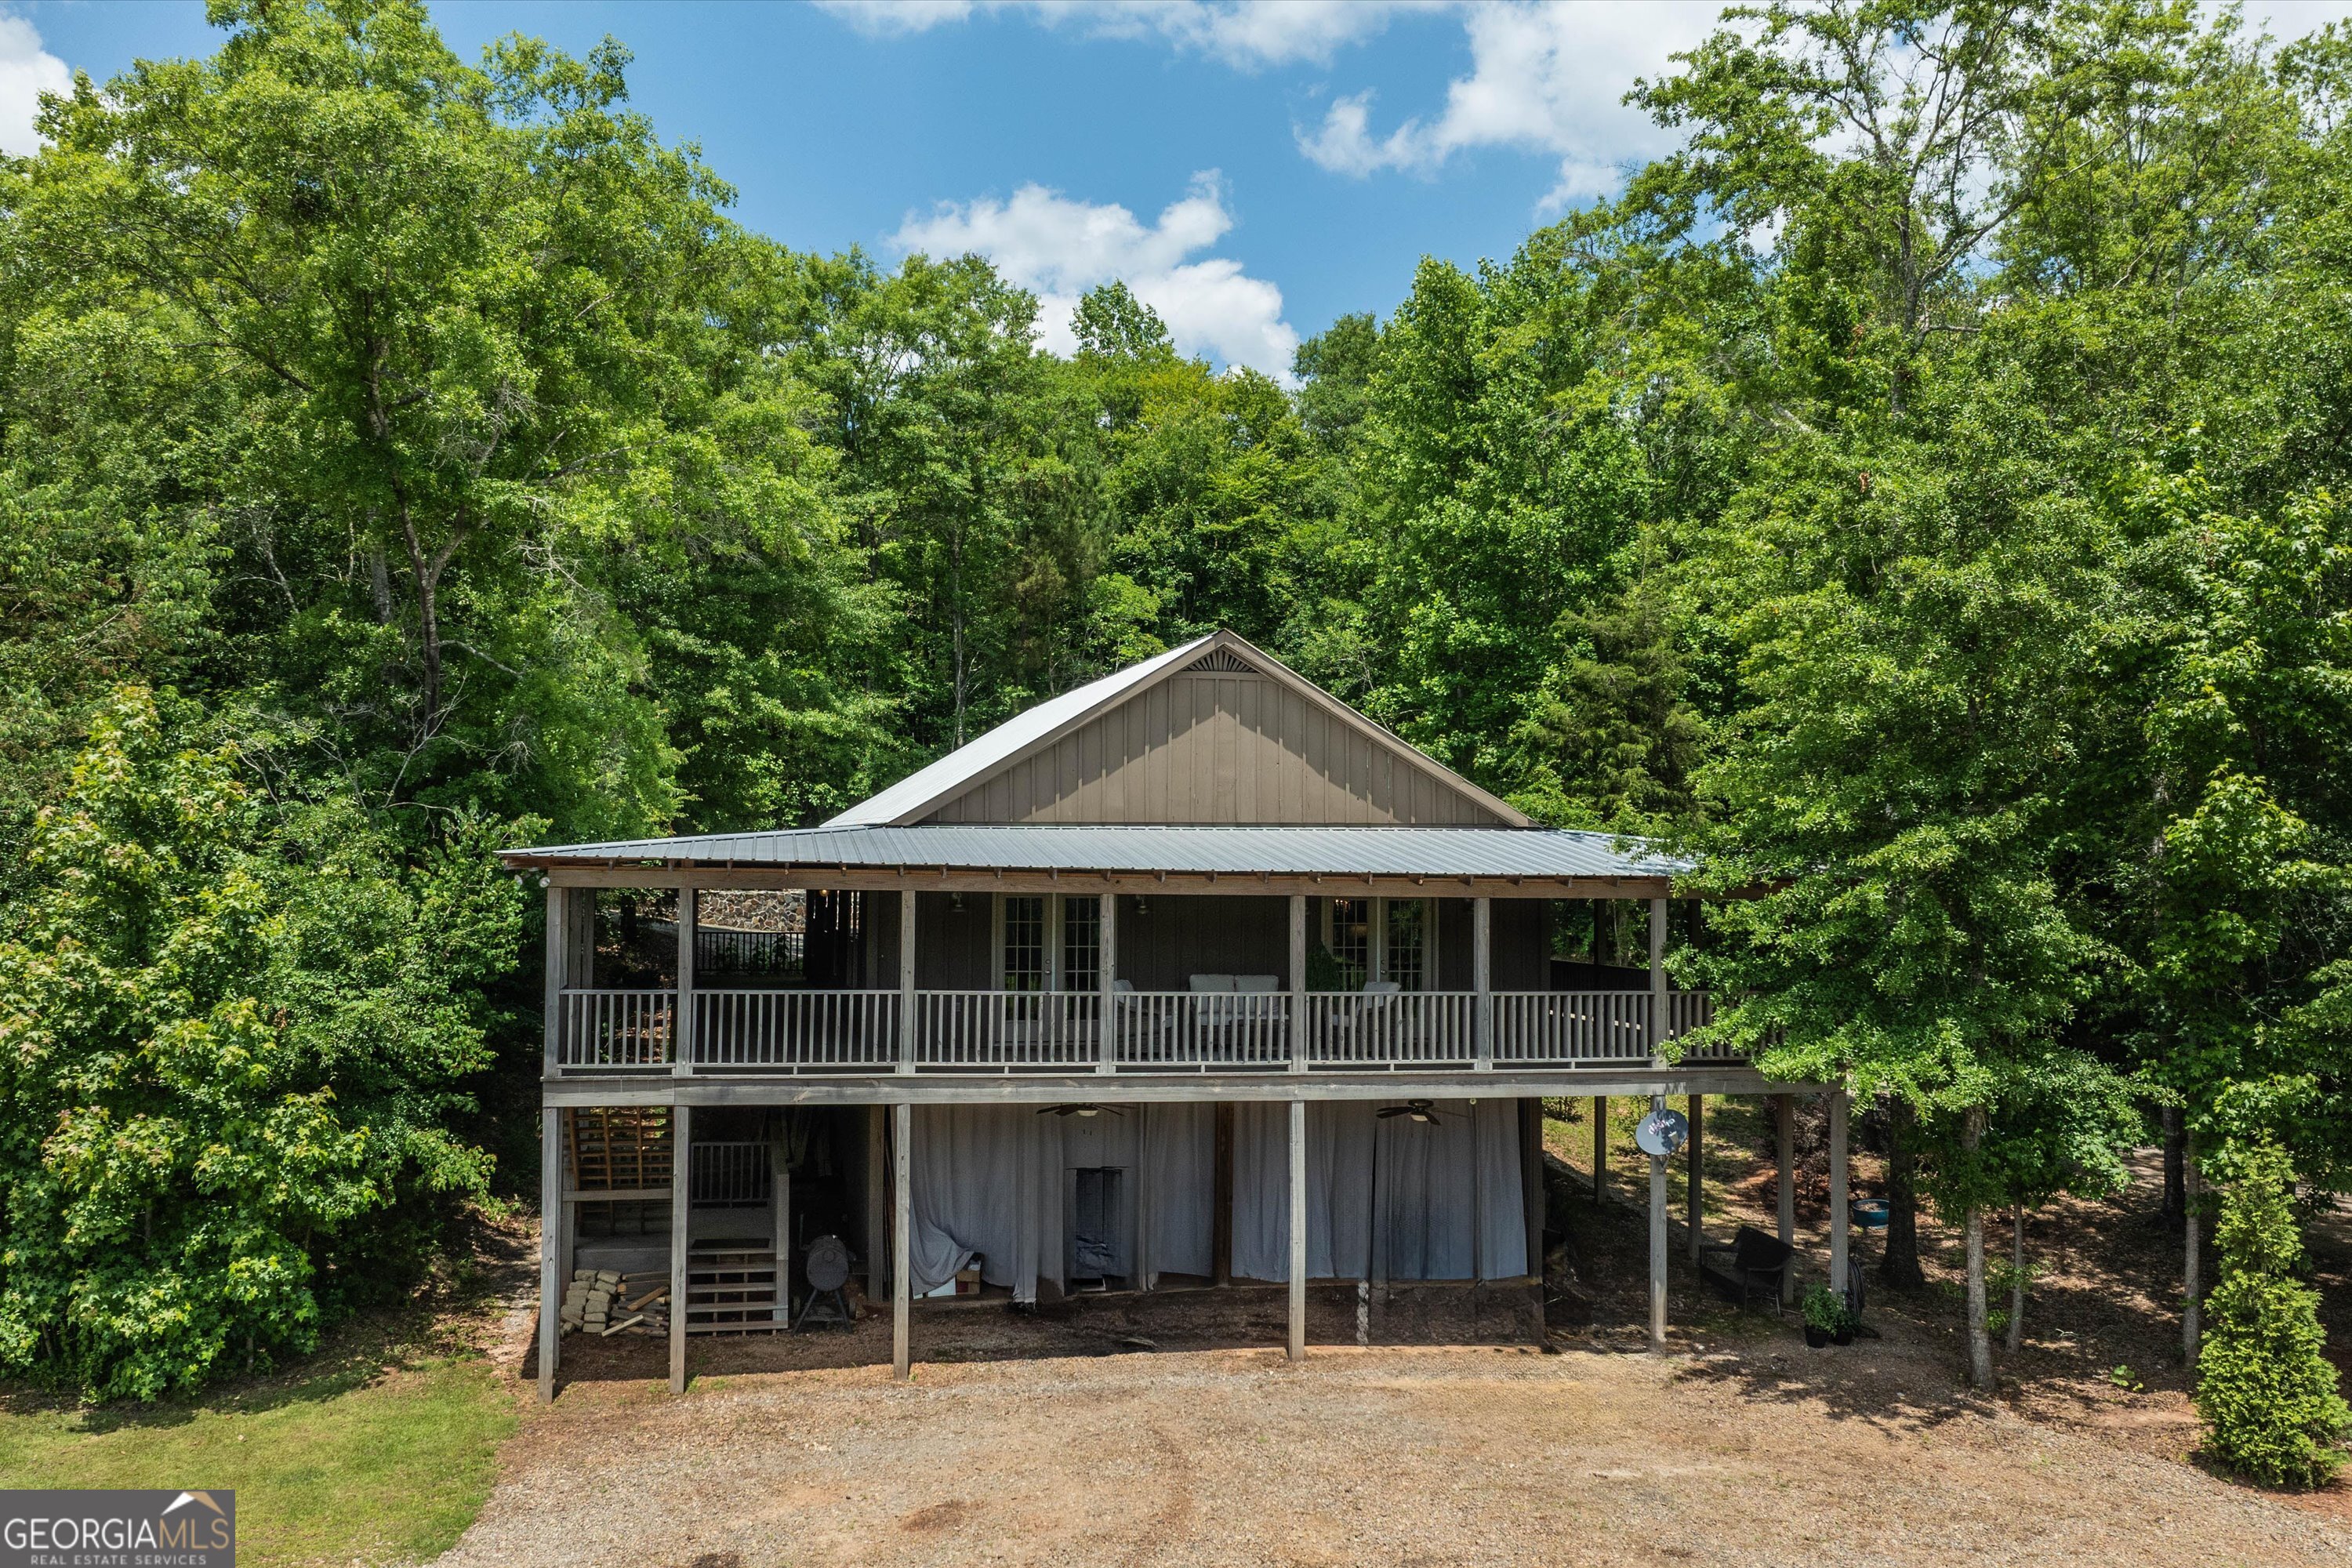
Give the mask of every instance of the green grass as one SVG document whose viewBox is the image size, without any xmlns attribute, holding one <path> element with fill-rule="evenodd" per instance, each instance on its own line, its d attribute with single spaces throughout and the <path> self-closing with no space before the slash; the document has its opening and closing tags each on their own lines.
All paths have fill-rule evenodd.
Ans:
<svg viewBox="0 0 2352 1568">
<path fill-rule="evenodd" d="M 89 1409 L 20 1394 L 0 1400 L 0 1481 L 10 1487 L 235 1489 L 241 1564 L 397 1563 L 428 1559 L 454 1542 L 478 1511 L 495 1479 L 497 1448 L 518 1423 L 517 1400 L 479 1355 L 417 1352 L 388 1357 L 378 1352 L 186 1402 Z"/>
</svg>

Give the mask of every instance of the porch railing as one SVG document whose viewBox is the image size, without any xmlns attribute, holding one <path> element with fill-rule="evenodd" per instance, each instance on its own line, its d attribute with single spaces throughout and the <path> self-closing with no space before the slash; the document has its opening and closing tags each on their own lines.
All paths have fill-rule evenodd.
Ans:
<svg viewBox="0 0 2352 1568">
<path fill-rule="evenodd" d="M 697 1205 L 750 1205 L 769 1202 L 772 1187 L 772 1155 L 769 1144 L 757 1142 L 727 1142 L 695 1140 L 691 1144 L 689 1199 Z"/>
<path fill-rule="evenodd" d="M 1648 992 L 1614 990 L 1592 992 L 1502 992 L 1494 994 L 1495 1038 L 1494 1058 L 1498 1065 L 1559 1065 L 1644 1061 L 1653 1054 L 1650 1035 L 1652 997 Z"/>
<path fill-rule="evenodd" d="M 1469 993 L 1430 992 L 1369 994 L 1355 993 L 1315 993 L 1307 994 L 1307 1059 L 1311 1068 L 1386 1069 L 1413 1067 L 1468 1066 L 1475 1057 L 1475 994 Z"/>
<path fill-rule="evenodd" d="M 697 1064 L 733 1068 L 752 1067 L 806 1071 L 887 1071 L 896 1066 L 899 1052 L 900 994 L 895 990 L 813 991 L 787 989 L 697 990 L 694 1058 Z"/>
<path fill-rule="evenodd" d="M 1113 998 L 1118 1068 L 1126 1071 L 1279 1070 L 1289 1063 L 1290 996 L 1282 993 L 1186 992 L 1121 992 Z"/>
<path fill-rule="evenodd" d="M 639 1070 L 667 1068 L 673 1060 L 675 991 L 666 990 L 572 989 L 562 992 L 556 1059 L 562 1068 L 582 1070 Z"/>
<path fill-rule="evenodd" d="M 947 1071 L 1092 1070 L 1099 1060 L 1099 996 L 1091 993 L 1020 993 L 945 990 L 917 992 L 916 1064 L 918 1070 Z"/>
<path fill-rule="evenodd" d="M 933 1074 L 1097 1071 L 1107 1045 L 1115 1073 L 1285 1070 L 1300 1059 L 1313 1071 L 1466 1068 L 1479 1060 L 1475 993 L 1309 993 L 1301 1014 L 1287 993 L 1120 992 L 1112 996 L 1107 1043 L 1100 994 L 928 990 L 914 993 L 914 1070 Z M 864 1076 L 897 1071 L 902 1064 L 902 995 L 896 990 L 812 991 L 791 988 L 706 988 L 695 992 L 694 1065 L 698 1069 Z M 1496 1068 L 1571 1068 L 1645 1062 L 1654 1052 L 1647 991 L 1492 993 L 1492 1062 Z M 562 1071 L 667 1071 L 674 1061 L 676 994 L 668 990 L 578 989 L 560 994 L 556 1066 Z M 1670 993 L 1667 1034 L 1676 1038 L 1711 1020 L 1712 1000 L 1704 993 Z M 1686 1059 L 1717 1063 L 1740 1060 L 1737 1051 L 1719 1047 L 1690 1052 Z"/>
</svg>

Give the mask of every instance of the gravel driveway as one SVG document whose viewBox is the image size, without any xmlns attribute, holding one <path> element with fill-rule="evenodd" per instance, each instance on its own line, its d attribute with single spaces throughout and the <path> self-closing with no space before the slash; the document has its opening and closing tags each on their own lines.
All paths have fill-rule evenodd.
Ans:
<svg viewBox="0 0 2352 1568">
<path fill-rule="evenodd" d="M 2120 1563 L 2203 1567 L 2352 1563 L 2352 1531 L 2190 1468 L 1956 1400 L 1926 1368 L 1863 1349 L 1815 1352 L 1757 1346 L 1736 1354 L 1659 1356 L 1506 1348 L 1320 1350 L 1299 1369 L 1268 1351 L 1227 1349 L 920 1364 L 912 1387 L 869 1365 L 704 1378 L 681 1400 L 642 1380 L 577 1384 L 529 1422 L 508 1456 L 509 1471 L 474 1527 L 442 1562 L 450 1568 L 747 1568 L 832 1563 Z"/>
</svg>

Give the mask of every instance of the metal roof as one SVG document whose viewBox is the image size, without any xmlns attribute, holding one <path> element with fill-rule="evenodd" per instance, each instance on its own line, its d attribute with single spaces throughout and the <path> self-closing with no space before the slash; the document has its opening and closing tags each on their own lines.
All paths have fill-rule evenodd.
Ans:
<svg viewBox="0 0 2352 1568">
<path fill-rule="evenodd" d="M 1147 683 L 1163 670 L 1181 665 L 1215 638 L 1213 633 L 1027 709 L 959 748 L 827 820 L 825 827 L 892 824 L 900 816 L 952 793 L 1053 734 L 1065 724 L 1117 698 L 1124 690 Z"/>
<path fill-rule="evenodd" d="M 511 864 L 591 864 L 655 860 L 695 865 L 862 869 L 1046 870 L 1239 875 L 1399 877 L 1654 878 L 1688 870 L 1691 863 L 1605 834 L 1538 828 L 1439 826 L 826 826 L 814 828 L 533 847 L 503 852 Z"/>
</svg>

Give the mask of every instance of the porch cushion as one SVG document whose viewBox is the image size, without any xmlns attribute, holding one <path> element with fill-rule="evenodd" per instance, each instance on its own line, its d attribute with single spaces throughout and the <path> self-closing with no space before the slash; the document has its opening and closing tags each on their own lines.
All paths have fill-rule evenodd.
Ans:
<svg viewBox="0 0 2352 1568">
<path fill-rule="evenodd" d="M 1189 989 L 1194 993 L 1232 993 L 1235 988 L 1234 978 L 1232 974 L 1212 973 L 1192 973 L 1188 978 Z"/>
<path fill-rule="evenodd" d="M 1233 990 L 1244 993 L 1273 993 L 1281 990 L 1280 977 L 1276 975 L 1252 975 L 1233 976 Z"/>
</svg>

